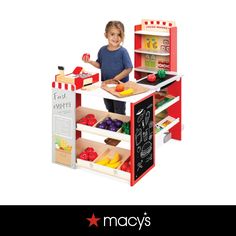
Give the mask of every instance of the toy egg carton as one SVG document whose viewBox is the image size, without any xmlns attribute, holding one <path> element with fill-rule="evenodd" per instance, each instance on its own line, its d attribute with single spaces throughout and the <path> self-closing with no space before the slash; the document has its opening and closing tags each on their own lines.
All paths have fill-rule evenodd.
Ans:
<svg viewBox="0 0 236 236">
<path fill-rule="evenodd" d="M 97 73 L 93 74 L 93 73 L 86 72 L 82 67 L 76 67 L 73 72 L 68 74 L 64 74 L 64 67 L 62 66 L 58 66 L 59 74 L 58 73 L 55 77 L 55 81 L 59 83 L 71 84 L 75 85 L 76 89 L 79 89 L 85 86 L 87 86 L 99 81 L 99 74 Z"/>
</svg>

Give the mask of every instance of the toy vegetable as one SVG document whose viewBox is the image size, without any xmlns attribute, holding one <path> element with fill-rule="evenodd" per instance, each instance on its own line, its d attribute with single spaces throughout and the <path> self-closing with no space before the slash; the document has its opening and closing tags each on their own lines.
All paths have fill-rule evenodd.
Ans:
<svg viewBox="0 0 236 236">
<path fill-rule="evenodd" d="M 161 69 L 161 70 L 158 71 L 157 74 L 160 79 L 164 79 L 166 76 L 166 71 Z"/>
<path fill-rule="evenodd" d="M 117 85 L 115 89 L 116 92 L 120 92 L 124 91 L 124 84 L 121 84 L 121 83 Z"/>
<path fill-rule="evenodd" d="M 147 76 L 147 80 L 150 82 L 155 82 L 156 81 L 156 77 L 155 74 L 150 74 Z"/>
<path fill-rule="evenodd" d="M 126 134 L 130 134 L 130 123 L 128 122 L 124 122 L 122 125 L 122 131 Z"/>
</svg>

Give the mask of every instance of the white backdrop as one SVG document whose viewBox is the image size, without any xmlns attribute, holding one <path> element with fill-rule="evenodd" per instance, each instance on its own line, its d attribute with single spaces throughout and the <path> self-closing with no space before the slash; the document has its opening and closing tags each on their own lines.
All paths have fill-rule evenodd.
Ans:
<svg viewBox="0 0 236 236">
<path fill-rule="evenodd" d="M 235 77 L 234 73 L 236 46 L 235 26 L 236 18 L 232 1 L 205 1 L 199 0 L 194 2 L 169 0 L 129 1 L 90 0 L 84 1 L 70 0 L 46 1 L 10 0 L 0 2 L 0 37 L 1 111 L 0 134 L 1 143 L 0 162 L 0 204 L 197 204 L 236 204 L 236 195 L 235 182 L 236 178 L 235 123 Z M 182 142 L 172 141 L 156 152 L 157 166 L 134 187 L 106 176 L 83 170 L 75 170 L 57 165 L 51 163 L 51 83 L 59 65 L 63 65 L 69 74 L 77 65 L 93 69 L 82 63 L 81 57 L 84 52 L 89 52 L 95 60 L 99 48 L 106 43 L 103 33 L 105 25 L 109 20 L 121 20 L 125 25 L 126 31 L 125 46 L 133 57 L 133 26 L 145 19 L 175 20 L 178 28 L 178 72 L 183 74 L 183 115 L 184 129 Z M 100 109 L 104 109 L 103 102 L 98 102 Z"/>
</svg>

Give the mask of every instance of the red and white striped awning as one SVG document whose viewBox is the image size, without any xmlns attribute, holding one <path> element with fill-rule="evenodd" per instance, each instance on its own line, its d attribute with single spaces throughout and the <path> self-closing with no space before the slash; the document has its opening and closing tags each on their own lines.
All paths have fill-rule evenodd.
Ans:
<svg viewBox="0 0 236 236">
<path fill-rule="evenodd" d="M 74 91 L 75 89 L 75 85 L 63 83 L 55 82 L 56 81 L 52 82 L 52 88 L 56 88 L 64 90 Z"/>
</svg>

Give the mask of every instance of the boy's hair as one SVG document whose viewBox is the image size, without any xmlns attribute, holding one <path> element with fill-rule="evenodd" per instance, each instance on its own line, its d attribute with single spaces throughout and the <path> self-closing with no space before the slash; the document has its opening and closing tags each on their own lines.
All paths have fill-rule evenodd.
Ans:
<svg viewBox="0 0 236 236">
<path fill-rule="evenodd" d="M 109 21 L 106 26 L 105 29 L 105 34 L 106 32 L 107 34 L 111 27 L 114 27 L 120 30 L 121 38 L 123 42 L 124 38 L 124 26 L 122 22 L 118 21 Z"/>
</svg>

